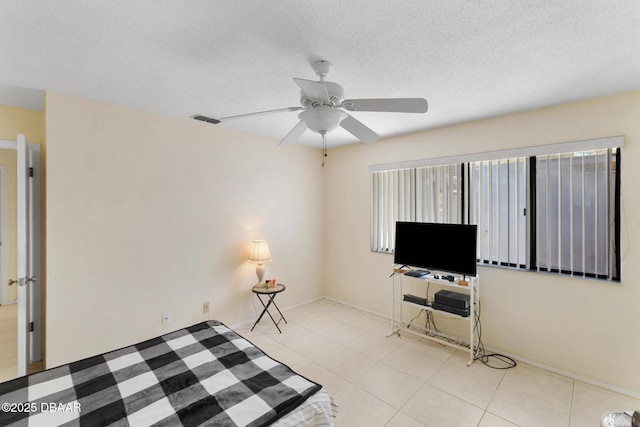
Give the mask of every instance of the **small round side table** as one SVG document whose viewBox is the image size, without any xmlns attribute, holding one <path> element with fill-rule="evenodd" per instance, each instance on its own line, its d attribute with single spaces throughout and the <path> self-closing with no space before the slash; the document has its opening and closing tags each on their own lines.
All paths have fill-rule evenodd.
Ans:
<svg viewBox="0 0 640 427">
<path fill-rule="evenodd" d="M 280 333 L 282 333 L 278 325 L 282 321 L 287 322 L 280 310 L 275 302 L 276 295 L 284 291 L 287 287 L 283 284 L 278 284 L 272 288 L 263 287 L 265 286 L 261 284 L 253 287 L 252 292 L 256 295 L 263 306 L 263 310 L 251 329 L 252 332 L 266 312 Z M 281 318 L 276 322 L 268 309 L 272 304 L 276 308 Z M 268 300 L 263 300 L 262 295 L 268 296 Z"/>
</svg>

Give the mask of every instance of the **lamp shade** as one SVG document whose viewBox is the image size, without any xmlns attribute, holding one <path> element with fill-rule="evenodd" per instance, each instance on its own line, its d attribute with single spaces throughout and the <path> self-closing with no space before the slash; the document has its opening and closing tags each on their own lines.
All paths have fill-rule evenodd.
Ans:
<svg viewBox="0 0 640 427">
<path fill-rule="evenodd" d="M 260 263 L 266 262 L 271 260 L 271 257 L 267 240 L 253 240 L 249 257 L 249 261 Z"/>
</svg>

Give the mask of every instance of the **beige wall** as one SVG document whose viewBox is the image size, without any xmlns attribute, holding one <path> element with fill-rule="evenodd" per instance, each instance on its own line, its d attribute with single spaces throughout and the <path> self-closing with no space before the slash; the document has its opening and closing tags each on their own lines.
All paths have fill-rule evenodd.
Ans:
<svg viewBox="0 0 640 427">
<path fill-rule="evenodd" d="M 256 280 L 255 267 L 246 261 L 251 239 L 263 238 L 269 241 L 273 262 L 267 265 L 267 275 L 287 285 L 287 291 L 277 298 L 282 308 L 323 296 L 324 269 L 323 250 L 323 173 L 319 151 L 300 146 L 279 147 L 276 141 L 236 132 L 187 119 L 175 119 L 48 92 L 46 114 L 48 159 L 47 230 L 48 275 L 47 320 L 47 367 L 51 367 L 117 348 L 204 320 L 202 302 L 211 302 L 210 317 L 232 325 L 252 319 L 259 305 L 249 290 Z M 161 324 L 161 312 L 170 310 L 173 321 L 164 329 Z"/>
<path fill-rule="evenodd" d="M 6 236 L 2 237 L 6 252 L 6 278 L 16 280 L 17 278 L 17 151 L 8 149 L 0 149 L 0 166 L 5 167 L 6 179 Z M 0 285 L 6 287 L 6 292 L 7 302 L 11 303 L 17 300 L 17 286 L 14 282 L 10 287 L 7 282 L 3 280 Z M 15 140 L 15 137 L 8 140 Z"/>
<path fill-rule="evenodd" d="M 640 92 L 635 92 L 438 129 L 366 145 L 354 145 L 331 150 L 325 169 L 319 168 L 319 151 L 299 146 L 282 148 L 274 141 L 192 121 L 169 118 L 48 92 L 47 97 L 48 194 L 47 205 L 48 299 L 47 365 L 51 367 L 128 344 L 205 319 L 201 311 L 202 302 L 211 301 L 211 317 L 233 325 L 257 314 L 249 290 L 255 279 L 253 266 L 245 262 L 251 238 L 268 238 L 274 260 L 266 272 L 289 286 L 279 299 L 284 307 L 325 295 L 381 313 L 389 314 L 391 256 L 369 252 L 369 165 L 374 164 L 619 135 L 626 135 L 622 171 L 623 225 L 623 284 L 617 284 L 481 267 L 483 340 L 487 346 L 633 393 L 640 393 L 637 356 L 640 352 L 640 285 L 640 252 L 635 242 L 640 233 L 640 200 L 634 187 L 639 180 Z M 172 311 L 173 322 L 164 330 L 160 323 L 161 311 Z"/>
<path fill-rule="evenodd" d="M 0 139 L 16 141 L 17 134 L 24 134 L 28 142 L 44 144 L 45 140 L 45 133 L 44 112 L 4 105 L 0 105 Z"/>
<path fill-rule="evenodd" d="M 482 331 L 485 345 L 526 359 L 640 395 L 640 371 L 638 363 L 640 351 L 640 260 L 640 198 L 637 188 L 640 178 L 640 91 L 618 95 L 438 129 L 390 139 L 370 145 L 352 145 L 330 151 L 326 174 L 326 243 L 325 247 L 326 273 L 325 291 L 328 296 L 381 313 L 390 314 L 390 274 L 393 260 L 391 255 L 369 252 L 370 187 L 368 165 L 479 152 L 620 135 L 625 135 L 622 163 L 622 284 L 618 284 L 493 268 L 479 268 L 482 300 Z"/>
</svg>

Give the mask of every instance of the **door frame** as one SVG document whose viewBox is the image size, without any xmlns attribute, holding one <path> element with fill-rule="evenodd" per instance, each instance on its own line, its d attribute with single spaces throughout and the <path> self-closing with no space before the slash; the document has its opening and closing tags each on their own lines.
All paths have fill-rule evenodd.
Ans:
<svg viewBox="0 0 640 427">
<path fill-rule="evenodd" d="M 6 305 L 16 303 L 16 301 L 7 301 L 8 295 L 8 287 L 7 283 L 8 279 L 7 264 L 7 214 L 7 199 L 6 166 L 0 166 L 0 285 L 0 305 Z"/>
<path fill-rule="evenodd" d="M 27 183 L 31 197 L 28 213 L 28 221 L 31 227 L 29 238 L 28 264 L 30 268 L 32 276 L 37 278 L 35 282 L 31 283 L 32 289 L 28 303 L 30 316 L 29 321 L 34 324 L 34 330 L 29 335 L 27 362 L 31 363 L 42 360 L 42 339 L 43 335 L 42 320 L 42 284 L 43 280 L 42 273 L 42 242 L 41 227 L 42 223 L 41 212 L 41 197 L 42 193 L 41 182 L 41 145 L 36 143 L 27 143 L 27 153 L 30 167 L 34 172 Z"/>
<path fill-rule="evenodd" d="M 31 287 L 33 291 L 26 292 L 26 300 L 22 305 L 18 300 L 18 376 L 25 375 L 28 363 L 42 360 L 42 340 L 43 336 L 42 319 L 42 302 L 41 295 L 42 291 L 41 224 L 41 168 L 40 159 L 41 155 L 40 144 L 26 142 L 28 167 L 34 168 L 33 178 L 27 180 L 26 184 L 32 197 L 24 219 L 27 223 L 31 223 L 32 227 L 27 237 L 28 250 L 26 251 L 27 263 L 29 267 L 28 275 L 37 277 L 37 281 L 31 285 L 25 283 L 25 290 Z M 0 148 L 18 150 L 18 139 L 14 140 L 0 140 Z M 28 331 L 28 324 L 34 323 L 33 331 Z M 19 139 L 24 140 L 24 135 L 17 135 Z M 21 322 L 21 319 L 26 319 L 26 322 Z M 18 217 L 18 222 L 22 221 Z"/>
</svg>

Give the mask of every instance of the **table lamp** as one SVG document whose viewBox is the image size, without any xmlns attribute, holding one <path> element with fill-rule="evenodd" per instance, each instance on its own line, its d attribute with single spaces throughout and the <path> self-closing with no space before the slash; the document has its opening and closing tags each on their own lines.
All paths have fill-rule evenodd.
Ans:
<svg viewBox="0 0 640 427">
<path fill-rule="evenodd" d="M 271 261 L 271 257 L 267 241 L 265 240 L 253 240 L 250 254 L 249 261 L 252 262 L 257 263 L 256 269 L 256 273 L 258 280 L 258 284 L 262 284 L 265 272 L 264 263 L 268 261 Z"/>
</svg>

